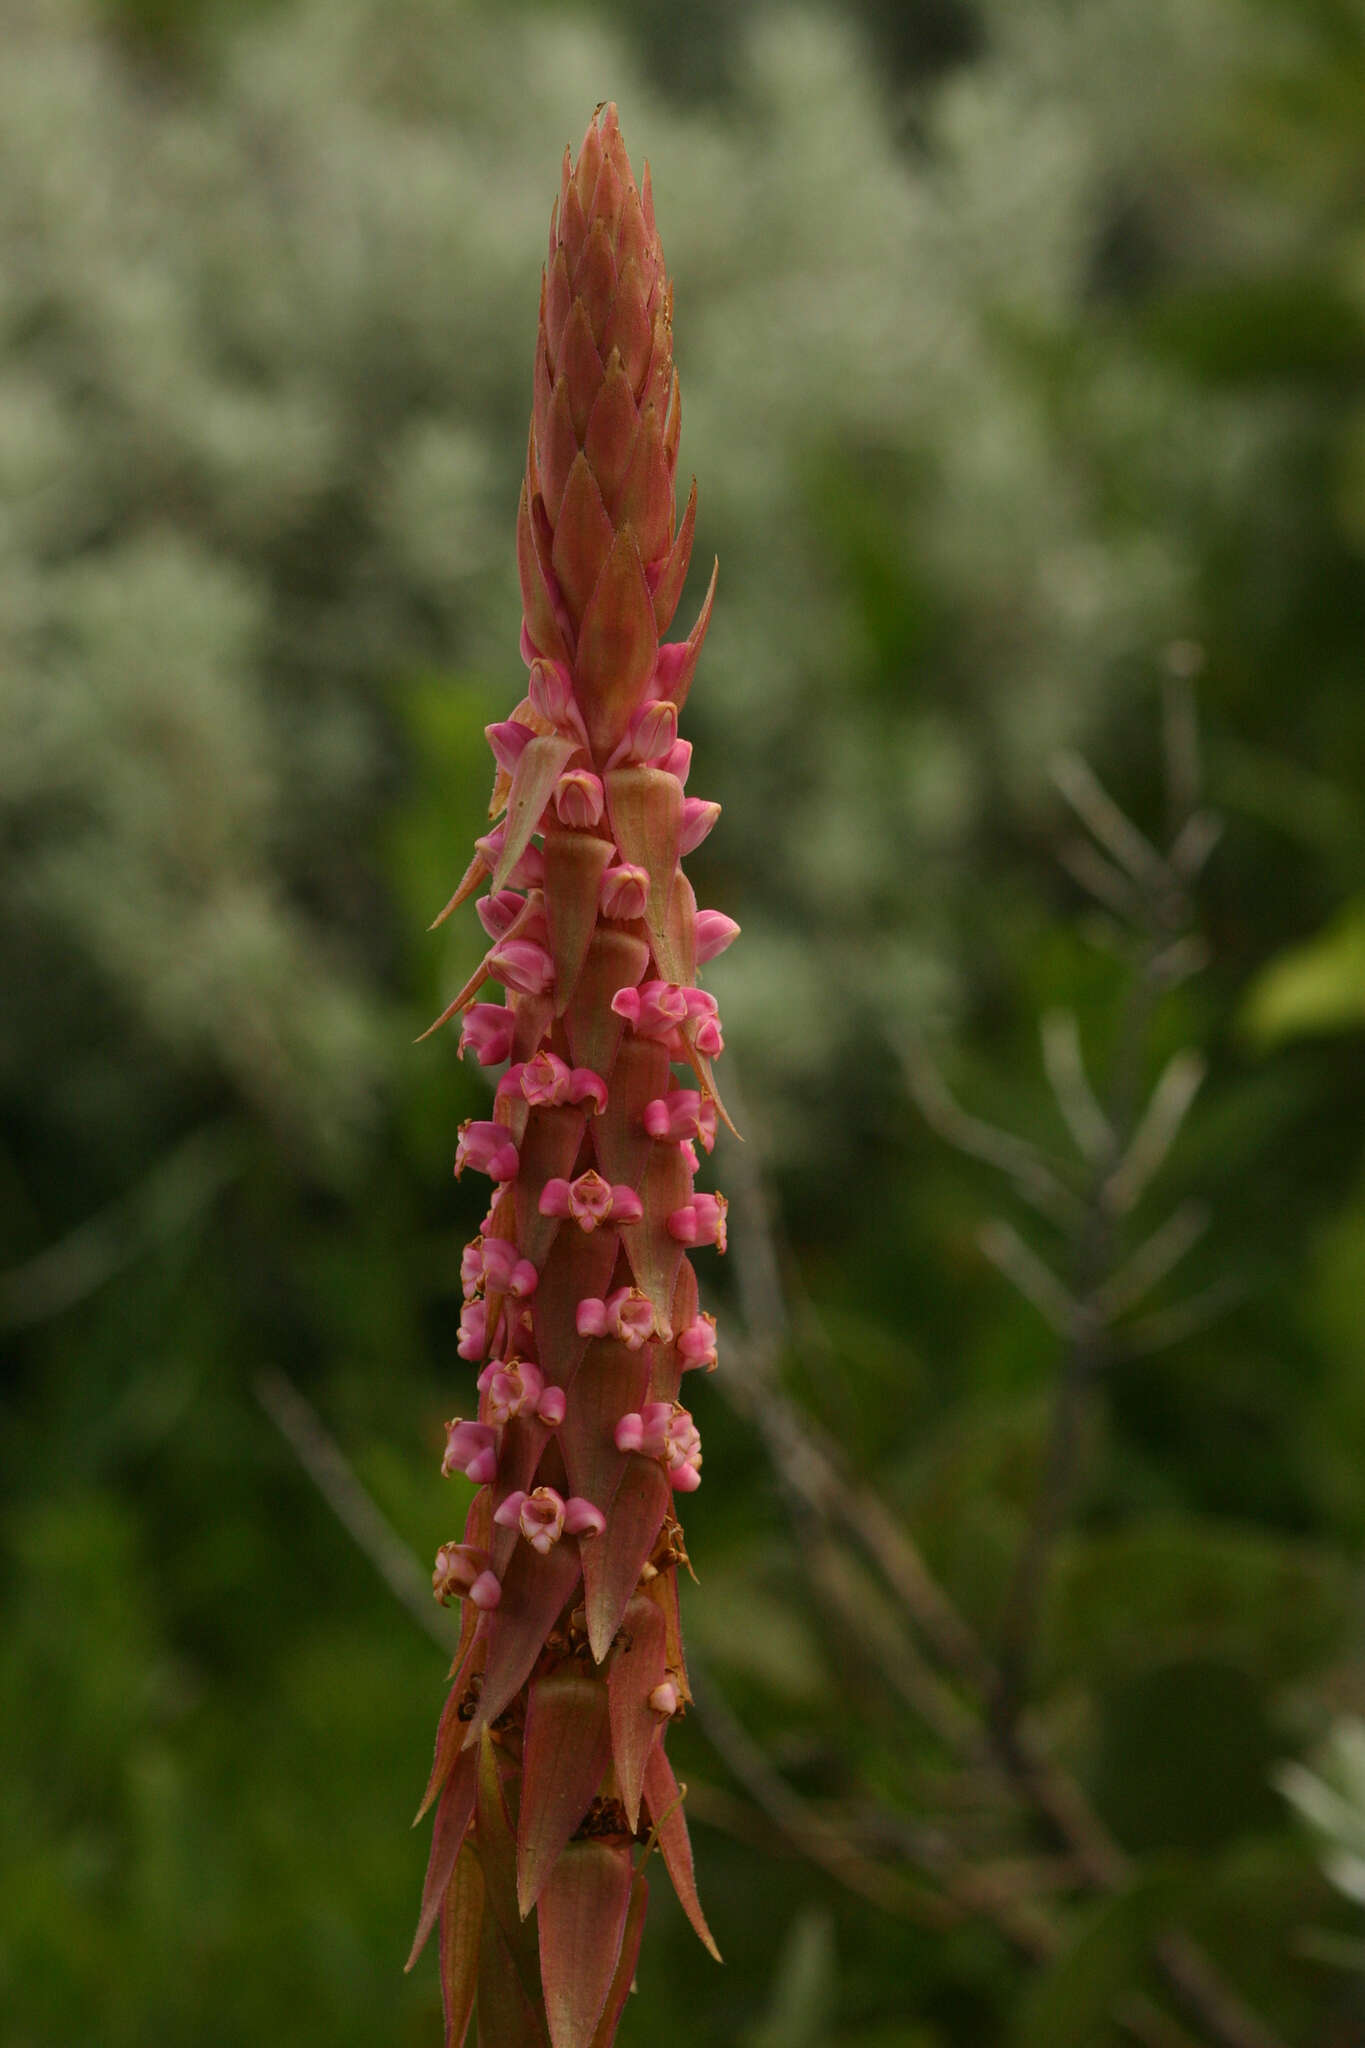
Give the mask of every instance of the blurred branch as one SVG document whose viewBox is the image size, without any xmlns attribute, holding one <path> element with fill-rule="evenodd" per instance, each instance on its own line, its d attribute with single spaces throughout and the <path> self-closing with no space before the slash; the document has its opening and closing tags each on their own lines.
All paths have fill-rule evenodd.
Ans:
<svg viewBox="0 0 1365 2048">
<path fill-rule="evenodd" d="M 430 1576 L 376 1504 L 313 1407 L 286 1374 L 275 1368 L 264 1368 L 255 1379 L 256 1396 L 343 1527 L 418 1625 L 448 1655 L 454 1648 L 457 1634 L 433 1600 Z"/>
<path fill-rule="evenodd" d="M 193 1130 L 130 1189 L 57 1242 L 0 1275 L 0 1328 L 22 1328 L 62 1314 L 192 1224 L 243 1171 L 244 1161 L 240 1130 L 231 1120 L 225 1120 Z"/>
</svg>

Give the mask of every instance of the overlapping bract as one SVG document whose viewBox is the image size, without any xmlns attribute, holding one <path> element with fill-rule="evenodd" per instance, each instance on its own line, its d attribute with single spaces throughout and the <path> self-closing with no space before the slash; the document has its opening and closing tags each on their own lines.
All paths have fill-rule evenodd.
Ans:
<svg viewBox="0 0 1365 2048">
<path fill-rule="evenodd" d="M 480 1234 L 464 1253 L 460 1355 L 478 1366 L 478 1411 L 449 1423 L 444 1467 L 478 1483 L 462 1541 L 443 1545 L 433 1578 L 438 1598 L 464 1601 L 461 1638 L 424 1807 L 437 1808 L 415 1954 L 439 1920 L 448 2045 L 462 2042 L 476 2004 L 480 2039 L 497 2047 L 609 2048 L 629 1989 L 643 1926 L 648 1848 L 656 1843 L 683 1906 L 708 1948 L 679 1790 L 665 1753 L 664 1730 L 689 1699 L 675 1577 L 686 1556 L 673 1503 L 700 1482 L 701 1438 L 679 1396 L 683 1372 L 716 1364 L 714 1321 L 701 1313 L 687 1247 L 725 1242 L 725 1200 L 693 1186 L 721 1115 L 711 1069 L 723 1041 L 714 999 L 697 985 L 697 967 L 736 935 L 732 920 L 698 908 L 679 861 L 713 825 L 719 807 L 684 795 L 691 750 L 676 728 L 709 619 L 711 592 L 688 639 L 661 646 L 688 569 L 697 493 L 674 528 L 679 402 L 671 339 L 671 294 L 655 230 L 648 175 L 637 191 L 611 106 L 591 122 L 576 164 L 566 155 L 542 287 L 532 426 L 517 531 L 529 692 L 510 719 L 488 729 L 496 767 L 491 830 L 443 915 L 487 883 L 477 907 L 491 947 L 444 1017 L 464 1013 L 461 1045 L 486 1065 L 508 1063 L 490 1116 L 461 1130 L 456 1166 L 487 1173 L 495 1193 Z M 487 981 L 502 983 L 504 1003 L 477 1000 Z"/>
</svg>

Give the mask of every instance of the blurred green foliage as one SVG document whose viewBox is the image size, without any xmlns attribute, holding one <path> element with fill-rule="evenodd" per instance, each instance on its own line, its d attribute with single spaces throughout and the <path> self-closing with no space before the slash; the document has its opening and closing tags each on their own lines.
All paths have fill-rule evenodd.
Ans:
<svg viewBox="0 0 1365 2048">
<path fill-rule="evenodd" d="M 697 789 L 726 806 L 695 877 L 746 929 L 714 977 L 797 1313 L 788 1383 L 901 1513 L 962 1608 L 990 1634 L 1033 1497 L 1058 1345 L 977 1249 L 1000 1186 L 923 1127 L 898 1065 L 907 1029 L 937 1037 L 958 1099 L 1050 1148 L 1063 1140 L 1038 1057 L 1038 1014 L 1071 1007 L 1102 1070 L 1122 982 L 1053 856 L 1065 823 L 1045 771 L 1058 745 L 1079 743 L 1136 818 L 1161 833 L 1157 677 L 1172 638 L 1198 642 L 1210 797 L 1228 826 L 1203 893 L 1212 966 L 1161 1011 L 1151 1062 L 1197 1043 L 1210 1077 L 1159 1193 L 1207 1201 L 1213 1228 L 1157 1302 L 1225 1280 L 1237 1297 L 1214 1324 L 1114 1374 L 1089 1414 L 1084 1475 L 1044 1612 L 1039 1703 L 1057 1746 L 1136 1859 L 1132 1892 L 1073 1914 L 1062 1958 L 1031 1975 L 988 1926 L 918 1927 L 887 1915 L 733 1817 L 744 1797 L 694 1720 L 678 1732 L 707 1903 L 728 1963 L 712 1971 L 660 1895 L 624 2039 L 882 2048 L 1102 2043 L 1157 1918 L 1177 1911 L 1294 2042 L 1360 2037 L 1359 1980 L 1321 1957 L 1359 1934 L 1358 1907 L 1329 1888 L 1269 1772 L 1365 1700 L 1357 1573 L 1365 1516 L 1361 602 L 1365 545 L 1365 16 L 1356 0 L 931 0 L 850 8 L 475 5 L 463 0 L 11 0 L 0 89 L 0 1041 L 5 1605 L 0 1645 L 0 2035 L 6 2048 L 431 2043 L 440 2025 L 433 1967 L 400 1976 L 426 1847 L 407 1831 L 442 1693 L 443 1663 L 330 1516 L 252 1394 L 261 1367 L 284 1368 L 309 1395 L 398 1532 L 425 1559 L 460 1519 L 436 1471 L 440 1418 L 460 1405 L 458 1255 L 480 1202 L 448 1178 L 456 1124 L 485 1098 L 449 1043 L 409 1047 L 476 957 L 467 920 L 425 937 L 486 806 L 484 726 L 520 694 L 512 523 L 525 429 L 541 243 L 561 147 L 608 94 L 653 173 L 676 290 L 686 463 L 702 480 L 697 579 L 722 557 L 717 616 L 689 714 Z M 793 1786 L 819 1804 L 933 1813 L 954 1788 L 878 1664 L 875 1613 L 815 1606 L 803 1532 L 718 1380 L 701 1396 L 708 1482 L 688 1516 L 693 1640 L 742 1721 Z"/>
</svg>

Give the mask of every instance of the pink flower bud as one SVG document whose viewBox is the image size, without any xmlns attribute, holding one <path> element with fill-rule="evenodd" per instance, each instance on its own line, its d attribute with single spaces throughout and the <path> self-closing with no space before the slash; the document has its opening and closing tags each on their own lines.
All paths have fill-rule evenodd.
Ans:
<svg viewBox="0 0 1365 2048">
<path fill-rule="evenodd" d="M 517 721 L 505 721 L 485 726 L 485 734 L 498 767 L 509 775 L 513 773 L 521 754 L 533 735 L 531 728 Z"/>
<path fill-rule="evenodd" d="M 501 1586 L 491 1569 L 491 1560 L 487 1552 L 474 1546 L 454 1542 L 443 1545 L 437 1554 L 433 1574 L 433 1588 L 437 1601 L 446 1606 L 455 1598 L 468 1597 L 475 1606 L 486 1611 L 496 1607 L 501 1598 Z"/>
<path fill-rule="evenodd" d="M 638 1196 L 625 1184 L 610 1185 L 592 1168 L 571 1182 L 558 1177 L 547 1182 L 540 1196 L 539 1212 L 547 1216 L 572 1217 L 584 1232 L 591 1232 L 608 1220 L 631 1222 L 640 1220 L 643 1210 Z"/>
<path fill-rule="evenodd" d="M 587 769 L 576 769 L 563 774 L 555 787 L 554 796 L 555 809 L 561 823 L 570 828 L 582 830 L 593 828 L 601 818 L 604 806 L 603 786 L 598 776 Z"/>
<path fill-rule="evenodd" d="M 478 1391 L 485 1396 L 485 1408 L 489 1422 L 500 1427 L 527 1409 L 535 1410 L 544 1390 L 543 1375 L 530 1360 L 494 1360 L 487 1364 L 477 1380 Z"/>
<path fill-rule="evenodd" d="M 499 1064 L 509 1056 L 513 1040 L 514 1021 L 511 1011 L 503 1005 L 476 1003 L 465 1013 L 458 1051 L 463 1054 L 467 1047 L 473 1050 L 479 1063 L 488 1066 Z"/>
<path fill-rule="evenodd" d="M 648 1297 L 635 1287 L 625 1286 L 616 1290 L 604 1300 L 589 1297 L 581 1300 L 576 1308 L 576 1327 L 579 1335 L 613 1337 L 633 1351 L 639 1350 L 658 1333 L 656 1312 Z"/>
<path fill-rule="evenodd" d="M 740 928 L 736 921 L 716 909 L 706 909 L 698 912 L 695 923 L 696 957 L 698 964 L 703 964 L 721 954 L 738 936 Z"/>
<path fill-rule="evenodd" d="M 487 1346 L 487 1314 L 485 1301 L 481 1299 L 466 1302 L 461 1314 L 457 1346 L 458 1356 L 467 1361 L 476 1361 L 484 1356 Z"/>
<path fill-rule="evenodd" d="M 665 1402 L 648 1403 L 643 1411 L 627 1413 L 621 1417 L 615 1428 L 614 1439 L 617 1449 L 623 1452 L 635 1451 L 650 1457 L 662 1457 L 666 1446 L 666 1433 L 672 1414 L 672 1404 Z"/>
<path fill-rule="evenodd" d="M 593 1504 L 578 1496 L 565 1500 L 553 1487 L 542 1486 L 529 1493 L 519 1491 L 509 1494 L 494 1513 L 494 1521 L 501 1526 L 516 1529 L 540 1555 L 547 1555 L 566 1530 L 571 1535 L 600 1534 L 605 1526 L 605 1518 Z"/>
<path fill-rule="evenodd" d="M 563 1422 L 567 1409 L 567 1402 L 564 1390 L 558 1387 L 550 1387 L 545 1389 L 537 1404 L 536 1411 L 539 1420 L 549 1427 L 557 1427 Z"/>
<path fill-rule="evenodd" d="M 643 982 L 638 989 L 621 989 L 612 997 L 611 1008 L 625 1019 L 640 1036 L 665 1040 L 688 1016 L 688 992 L 676 985 L 659 980 Z"/>
<path fill-rule="evenodd" d="M 581 717 L 568 673 L 558 664 L 538 659 L 531 664 L 528 686 L 528 695 L 532 708 L 553 727 L 563 733 L 586 739 Z"/>
<path fill-rule="evenodd" d="M 599 901 L 603 916 L 610 920 L 621 922 L 634 920 L 643 916 L 648 899 L 649 876 L 644 868 L 628 864 L 619 864 L 606 869 L 602 877 Z"/>
<path fill-rule="evenodd" d="M 678 739 L 658 765 L 675 776 L 679 783 L 685 785 L 689 774 L 693 751 L 692 742 Z"/>
<path fill-rule="evenodd" d="M 677 1241 L 689 1247 L 714 1243 L 722 1253 L 726 1248 L 726 1214 L 728 1205 L 723 1195 L 701 1194 L 693 1197 L 692 1201 L 671 1213 L 667 1220 L 667 1230 Z"/>
<path fill-rule="evenodd" d="M 715 1058 L 723 1051 L 724 1042 L 719 1019 L 713 1016 L 701 1019 L 693 1035 L 693 1044 L 697 1052 L 704 1057 Z"/>
<path fill-rule="evenodd" d="M 547 1049 L 542 1048 L 527 1062 L 517 1070 L 517 1083 L 525 1100 L 534 1107 L 558 1106 L 568 1100 L 571 1077 L 571 1071 L 565 1062 Z"/>
<path fill-rule="evenodd" d="M 521 888 L 538 888 L 543 884 L 544 876 L 543 854 L 539 847 L 529 844 L 513 867 L 509 880 L 514 885 Z M 491 832 L 475 841 L 475 849 L 481 855 L 490 871 L 495 871 L 501 855 L 505 834 L 505 826 L 500 824 Z"/>
<path fill-rule="evenodd" d="M 665 699 L 648 702 L 634 715 L 625 735 L 610 757 L 610 766 L 638 763 L 663 764 L 677 742 L 677 709 L 673 703 Z"/>
<path fill-rule="evenodd" d="M 464 1248 L 461 1260 L 461 1277 L 463 1294 L 466 1300 L 472 1299 L 482 1283 L 484 1272 L 483 1245 L 482 1237 L 477 1237 Z"/>
<path fill-rule="evenodd" d="M 441 1469 L 443 1476 L 451 1476 L 458 1471 L 478 1485 L 491 1483 L 497 1475 L 497 1436 L 494 1428 L 484 1423 L 456 1418 L 446 1423 L 447 1443 Z"/>
<path fill-rule="evenodd" d="M 514 1242 L 503 1238 L 487 1237 L 483 1241 L 483 1276 L 487 1292 L 510 1295 L 517 1299 L 525 1299 L 534 1293 L 539 1280 L 537 1269 L 530 1261 L 521 1256 Z"/>
<path fill-rule="evenodd" d="M 664 1719 L 673 1717 L 679 1711 L 680 1697 L 676 1685 L 670 1680 L 666 1680 L 655 1686 L 647 1698 L 650 1710 Z"/>
<path fill-rule="evenodd" d="M 493 1179 L 500 1182 L 515 1178 L 518 1168 L 518 1154 L 504 1126 L 493 1122 L 469 1120 L 459 1127 L 457 1150 L 454 1169 L 456 1177 L 460 1177 L 466 1167 L 488 1174 Z"/>
<path fill-rule="evenodd" d="M 679 1141 L 699 1139 L 708 1153 L 714 1146 L 717 1117 L 715 1102 L 695 1089 L 674 1089 L 665 1097 L 656 1098 L 647 1104 L 642 1114 L 642 1122 L 648 1136 L 661 1141 Z"/>
<path fill-rule="evenodd" d="M 720 816 L 721 808 L 719 803 L 697 798 L 685 798 L 683 808 L 681 853 L 685 856 L 695 850 L 707 837 Z"/>
<path fill-rule="evenodd" d="M 602 1078 L 590 1069 L 579 1067 L 572 1070 L 569 1083 L 569 1099 L 576 1105 L 589 1104 L 586 1113 L 590 1115 L 604 1113 L 607 1103 L 607 1088 Z"/>
<path fill-rule="evenodd" d="M 526 909 L 526 899 L 518 892 L 509 888 L 477 899 L 475 907 L 480 920 L 489 937 L 495 940 L 501 939 Z"/>
<path fill-rule="evenodd" d="M 488 972 L 509 990 L 523 994 L 536 995 L 544 993 L 554 985 L 554 963 L 550 954 L 541 946 L 530 940 L 519 938 L 505 941 L 494 947 L 487 957 Z"/>
<path fill-rule="evenodd" d="M 677 1339 L 677 1348 L 684 1370 L 702 1368 L 709 1371 L 715 1369 L 717 1362 L 716 1333 L 716 1318 L 712 1315 L 702 1312 Z"/>
</svg>

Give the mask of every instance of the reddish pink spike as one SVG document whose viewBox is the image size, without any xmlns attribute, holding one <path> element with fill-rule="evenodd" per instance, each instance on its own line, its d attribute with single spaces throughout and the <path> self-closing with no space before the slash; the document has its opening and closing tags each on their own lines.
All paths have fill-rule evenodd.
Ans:
<svg viewBox="0 0 1365 2048">
<path fill-rule="evenodd" d="M 617 267 L 612 248 L 612 223 L 600 217 L 593 220 L 573 276 L 574 296 L 583 304 L 595 342 L 599 345 L 614 303 L 617 287 Z"/>
<path fill-rule="evenodd" d="M 653 607 L 636 538 L 628 525 L 616 534 L 586 608 L 581 614 L 576 670 L 579 697 L 596 759 L 604 760 L 620 740 L 653 674 L 658 646 Z"/>
<path fill-rule="evenodd" d="M 609 1182 L 628 1185 L 638 1191 L 653 1145 L 640 1120 L 644 1105 L 664 1092 L 669 1072 L 668 1049 L 662 1042 L 632 1034 L 623 1039 L 614 1067 L 606 1110 L 592 1122 L 590 1133 L 600 1169 Z"/>
<path fill-rule="evenodd" d="M 587 310 L 581 299 L 575 298 L 564 327 L 560 353 L 556 369 L 566 382 L 574 430 L 581 444 L 592 407 L 604 376 L 604 353 L 600 353 Z"/>
<path fill-rule="evenodd" d="M 439 1016 L 421 1033 L 415 1042 L 420 1043 L 433 1035 L 454 1017 L 471 1004 L 478 991 L 490 977 L 489 965 L 485 959 Z"/>
<path fill-rule="evenodd" d="M 652 1148 L 639 1191 L 644 1213 L 639 1222 L 622 1226 L 622 1243 L 639 1289 L 652 1301 L 662 1326 L 667 1327 L 683 1246 L 666 1232 L 667 1218 L 685 1204 L 691 1191 L 691 1176 L 680 1146 L 658 1144 Z"/>
<path fill-rule="evenodd" d="M 712 576 L 697 620 L 685 643 L 675 643 L 661 650 L 657 687 L 680 709 L 686 701 L 709 625 L 716 587 L 719 560 L 713 563 Z"/>
<path fill-rule="evenodd" d="M 427 1872 L 417 1928 L 405 1969 L 410 1972 L 418 1959 L 445 1901 L 455 1868 L 474 1811 L 478 1763 L 473 1751 L 460 1752 L 438 1803 Z"/>
<path fill-rule="evenodd" d="M 555 372 L 550 361 L 546 338 L 543 331 L 539 337 L 533 367 L 532 410 L 528 439 L 526 482 L 532 501 L 542 492 L 539 468 L 539 447 L 544 442 L 555 380 Z"/>
<path fill-rule="evenodd" d="M 615 856 L 612 842 L 590 833 L 555 828 L 546 832 L 544 840 L 545 874 L 545 907 L 556 971 L 555 1012 L 561 1015 L 574 994 L 596 923 L 602 874 Z"/>
<path fill-rule="evenodd" d="M 523 1775 L 518 1827 L 518 1902 L 523 1917 L 531 1911 L 555 1863 L 598 1790 L 611 1755 L 607 1692 L 603 1680 L 572 1660 L 530 1685 L 523 1742 Z"/>
<path fill-rule="evenodd" d="M 471 2019 L 476 1987 L 486 1888 L 474 1846 L 468 1843 L 459 1854 L 440 1912 L 440 1966 L 445 2024 L 445 2048 L 462 2048 Z"/>
<path fill-rule="evenodd" d="M 624 1019 L 610 1008 L 612 998 L 621 988 L 634 987 L 642 980 L 649 957 L 647 941 L 628 931 L 599 925 L 594 933 L 575 994 L 565 1014 L 564 1022 L 574 1064 L 610 1076 L 624 1029 Z"/>
<path fill-rule="evenodd" d="M 527 630 L 537 653 L 568 664 L 570 657 L 567 643 L 559 623 L 555 600 L 557 589 L 553 595 L 536 545 L 526 486 L 523 485 L 518 515 L 517 554 L 520 583 Z"/>
<path fill-rule="evenodd" d="M 595 399 L 586 432 L 584 451 L 599 485 L 608 514 L 616 524 L 616 506 L 629 465 L 638 425 L 638 414 L 631 386 L 617 351 L 612 350 L 604 382 Z"/>
<path fill-rule="evenodd" d="M 652 237 L 656 234 L 656 226 L 652 187 L 652 176 L 649 161 L 644 159 L 640 189 L 642 209 L 647 230 Z"/>
<path fill-rule="evenodd" d="M 598 1839 L 568 1843 L 541 1895 L 538 1911 L 541 1973 L 552 2048 L 590 2048 L 615 1976 L 631 1900 L 633 1872 L 629 1845 L 614 1846 Z"/>
<path fill-rule="evenodd" d="M 638 397 L 644 385 L 653 345 L 652 321 L 648 308 L 649 285 L 647 269 L 628 258 L 620 265 L 616 300 L 601 338 L 600 346 L 602 357 L 609 357 L 613 348 L 618 349 L 633 392 Z"/>
<path fill-rule="evenodd" d="M 623 861 L 643 867 L 650 873 L 650 888 L 644 917 L 657 960 L 662 961 L 659 945 L 666 943 L 668 913 L 679 865 L 682 830 L 683 788 L 677 778 L 666 770 L 638 765 L 609 770 L 604 778 L 608 814 L 613 835 Z M 665 969 L 668 979 L 676 978 Z"/>
<path fill-rule="evenodd" d="M 554 384 L 543 428 L 537 435 L 536 454 L 542 493 L 551 524 L 558 520 L 569 475 L 580 450 L 580 441 L 574 430 L 566 380 L 562 374 Z"/>
<path fill-rule="evenodd" d="M 638 1872 L 633 1881 L 621 1952 L 598 2029 L 593 2038 L 591 2048 L 611 2048 L 627 2000 L 634 1986 L 634 1979 L 645 1923 L 649 1893 L 648 1884 L 642 1872 Z"/>
<path fill-rule="evenodd" d="M 558 1437 L 572 1492 L 588 1499 L 605 1512 L 609 1509 L 628 1458 L 615 1447 L 614 1430 L 621 1415 L 639 1408 L 648 1384 L 650 1370 L 647 1351 L 634 1352 L 610 1338 L 593 1341 L 576 1378 L 568 1411 Z"/>
<path fill-rule="evenodd" d="M 627 1604 L 608 1673 L 612 1755 L 621 1797 L 631 1829 L 637 1828 L 646 1762 L 664 1721 L 649 1707 L 649 1695 L 664 1678 L 667 1667 L 665 1618 L 652 1599 L 637 1593 Z"/>
<path fill-rule="evenodd" d="M 541 1215 L 538 1204 L 540 1192 L 548 1181 L 571 1177 L 583 1134 L 585 1118 L 581 1108 L 567 1105 L 533 1110 L 520 1149 L 520 1170 L 516 1184 L 517 1242 L 524 1256 L 540 1269 L 560 1226 L 560 1218 Z"/>
<path fill-rule="evenodd" d="M 524 747 L 513 775 L 502 848 L 492 882 L 494 892 L 503 888 L 537 828 L 553 788 L 577 744 L 573 738 L 557 734 L 537 735 Z"/>
<path fill-rule="evenodd" d="M 570 310 L 573 296 L 566 253 L 561 247 L 555 247 L 545 270 L 545 293 L 542 320 L 549 361 L 552 368 L 559 364 L 564 326 Z"/>
<path fill-rule="evenodd" d="M 529 1675 L 556 1617 L 571 1595 L 581 1573 L 576 1540 L 565 1536 L 542 1557 L 523 1541 L 518 1541 L 502 1581 L 503 1591 L 499 1606 L 485 1617 L 489 1645 L 483 1687 L 466 1739 L 467 1746 L 501 1714 Z M 590 1547 L 602 1539 L 591 1539 Z"/>
<path fill-rule="evenodd" d="M 580 623 L 612 549 L 614 532 L 586 457 L 580 454 L 571 468 L 552 544 L 551 562 L 565 604 L 571 617 Z"/>
<path fill-rule="evenodd" d="M 682 1807 L 682 1794 L 661 1743 L 652 1750 L 645 1772 L 644 1793 L 652 1825 L 656 1828 L 665 1864 L 679 1901 L 699 1938 L 718 1962 L 721 1958 L 702 1911 L 696 1887 L 691 1848 Z"/>
<path fill-rule="evenodd" d="M 663 446 L 660 416 L 656 408 L 642 407 L 640 427 L 635 440 L 630 465 L 619 497 L 618 520 L 633 527 L 643 562 L 653 564 L 666 557 L 672 541 L 674 517 L 674 483 Z"/>
<path fill-rule="evenodd" d="M 585 1547 L 583 1555 L 586 1613 L 591 1651 L 598 1663 L 605 1659 L 642 1570 L 655 1545 L 672 1497 L 661 1463 L 631 1453 L 608 1512 L 605 1532 Z"/>
<path fill-rule="evenodd" d="M 578 1231 L 560 1231 L 545 1261 L 532 1305 L 537 1353 L 552 1384 L 571 1388 L 588 1340 L 576 1331 L 576 1304 L 586 1296 L 601 1297 L 608 1288 L 619 1256 L 619 1239 L 616 1230 L 607 1228 L 586 1235 Z"/>
<path fill-rule="evenodd" d="M 697 503 L 697 486 L 693 479 L 683 518 L 673 543 L 661 566 L 654 586 L 653 599 L 657 629 L 660 635 L 666 632 L 676 612 L 686 577 L 692 551 Z"/>
</svg>

